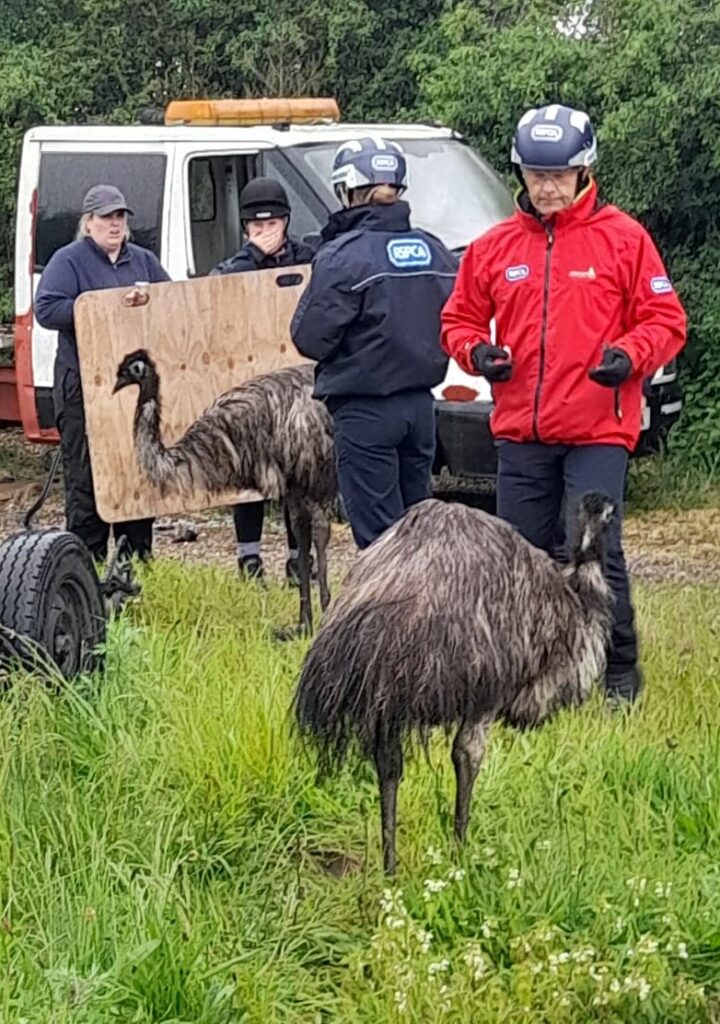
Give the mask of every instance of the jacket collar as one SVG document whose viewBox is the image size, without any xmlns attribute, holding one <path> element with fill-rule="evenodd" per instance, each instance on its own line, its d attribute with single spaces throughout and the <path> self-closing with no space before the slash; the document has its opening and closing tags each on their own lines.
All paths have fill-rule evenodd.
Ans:
<svg viewBox="0 0 720 1024">
<path fill-rule="evenodd" d="M 516 208 L 515 216 L 519 218 L 522 224 L 531 230 L 545 231 L 550 226 L 554 230 L 566 228 L 589 219 L 604 204 L 599 195 L 596 181 L 591 177 L 587 185 L 580 191 L 571 205 L 548 218 L 543 218 L 531 204 L 527 191 L 523 189 L 519 191 L 515 198 Z"/>
<path fill-rule="evenodd" d="M 84 236 L 83 240 L 98 256 L 111 265 L 117 265 L 127 262 L 130 258 L 130 252 L 126 241 L 123 241 L 117 260 L 113 264 L 106 251 L 96 244 L 92 238 L 88 236 Z"/>
<path fill-rule="evenodd" d="M 400 200 L 390 205 L 370 204 L 337 211 L 332 214 L 321 233 L 322 238 L 325 243 L 349 231 L 410 231 L 410 207 L 405 201 Z"/>
</svg>

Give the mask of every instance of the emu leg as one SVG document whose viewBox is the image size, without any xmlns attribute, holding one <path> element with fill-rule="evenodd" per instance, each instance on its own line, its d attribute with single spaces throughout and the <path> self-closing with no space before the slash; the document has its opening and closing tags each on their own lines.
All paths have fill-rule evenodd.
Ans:
<svg viewBox="0 0 720 1024">
<path fill-rule="evenodd" d="M 330 592 L 327 577 L 327 553 L 331 532 L 330 523 L 326 514 L 317 509 L 313 515 L 313 535 L 317 557 L 318 583 L 319 587 L 321 608 L 324 612 L 330 602 Z"/>
<path fill-rule="evenodd" d="M 487 734 L 493 718 L 487 717 L 476 723 L 463 723 L 458 731 L 453 744 L 452 755 L 456 778 L 455 835 L 460 842 L 464 842 L 467 829 L 473 788 L 485 750 Z"/>
<path fill-rule="evenodd" d="M 298 542 L 300 589 L 300 604 L 298 633 L 310 635 L 313 627 L 310 560 L 312 535 L 312 525 L 310 516 L 304 508 L 303 511 L 297 510 L 294 526 Z"/>
<path fill-rule="evenodd" d="M 383 856 L 384 871 L 388 875 L 394 875 L 396 870 L 396 819 L 398 786 L 403 774 L 403 759 L 400 741 L 399 737 L 379 742 L 374 756 L 378 778 L 380 795 Z"/>
</svg>

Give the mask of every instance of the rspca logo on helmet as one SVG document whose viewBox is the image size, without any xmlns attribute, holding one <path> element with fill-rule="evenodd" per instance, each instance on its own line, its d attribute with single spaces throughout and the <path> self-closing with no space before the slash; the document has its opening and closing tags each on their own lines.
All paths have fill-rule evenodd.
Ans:
<svg viewBox="0 0 720 1024">
<path fill-rule="evenodd" d="M 389 154 L 391 155 L 376 155 L 371 158 L 371 165 L 374 171 L 396 171 L 398 168 L 398 162 L 396 156 Z"/>
<path fill-rule="evenodd" d="M 533 141 L 558 142 L 563 138 L 564 133 L 563 126 L 556 124 L 541 124 L 532 126 L 530 135 Z"/>
<path fill-rule="evenodd" d="M 508 267 L 505 271 L 505 277 L 507 281 L 512 282 L 520 281 L 526 279 L 529 275 L 529 266 L 525 264 Z"/>
<path fill-rule="evenodd" d="M 658 276 L 651 278 L 650 285 L 653 292 L 657 294 L 663 294 L 672 292 L 673 288 L 669 279 L 665 276 Z"/>
<path fill-rule="evenodd" d="M 390 261 L 394 266 L 400 269 L 412 269 L 430 266 L 432 260 L 432 254 L 428 245 L 423 239 L 412 238 L 392 239 L 387 244 L 387 254 Z"/>
</svg>

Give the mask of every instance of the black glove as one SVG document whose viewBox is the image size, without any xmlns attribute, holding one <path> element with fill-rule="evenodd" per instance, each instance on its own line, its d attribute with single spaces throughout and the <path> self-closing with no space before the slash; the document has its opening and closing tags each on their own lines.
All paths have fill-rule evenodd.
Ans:
<svg viewBox="0 0 720 1024">
<path fill-rule="evenodd" d="M 628 379 L 633 369 L 632 362 L 625 352 L 617 348 L 607 348 L 604 352 L 600 365 L 590 369 L 588 375 L 594 382 L 607 387 L 617 387 Z"/>
<path fill-rule="evenodd" d="M 479 373 L 491 382 L 508 381 L 512 374 L 512 363 L 510 355 L 505 349 L 485 343 L 480 343 L 471 350 L 471 357 L 473 364 Z"/>
</svg>

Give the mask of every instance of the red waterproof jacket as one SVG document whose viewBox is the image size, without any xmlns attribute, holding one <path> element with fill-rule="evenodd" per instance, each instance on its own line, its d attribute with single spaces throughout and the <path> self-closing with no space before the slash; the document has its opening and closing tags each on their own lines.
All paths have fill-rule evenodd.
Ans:
<svg viewBox="0 0 720 1024">
<path fill-rule="evenodd" d="M 567 444 L 618 444 L 633 450 L 640 435 L 642 382 L 679 353 L 686 341 L 686 316 L 650 236 L 638 222 L 612 205 L 601 204 L 593 180 L 571 206 L 546 222 L 519 207 L 513 215 L 474 241 L 464 253 L 454 289 L 442 313 L 442 345 L 467 373 L 476 373 L 469 354 L 476 343 L 490 341 L 490 320 L 496 318 L 496 344 L 509 347 L 514 365 L 511 380 L 492 385 L 495 406 L 490 425 L 495 439 Z M 634 366 L 630 378 L 616 390 L 590 381 L 587 371 L 601 362 L 605 346 L 621 348 Z"/>
</svg>

